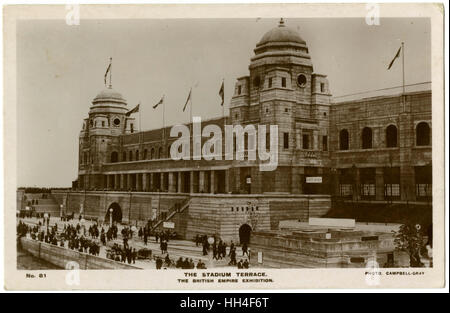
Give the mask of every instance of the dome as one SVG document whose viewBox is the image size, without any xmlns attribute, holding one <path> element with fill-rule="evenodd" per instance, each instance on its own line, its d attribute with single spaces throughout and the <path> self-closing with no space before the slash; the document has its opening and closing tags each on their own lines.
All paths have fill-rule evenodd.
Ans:
<svg viewBox="0 0 450 313">
<path fill-rule="evenodd" d="M 258 46 L 264 45 L 268 43 L 279 42 L 293 42 L 301 44 L 307 44 L 300 36 L 297 31 L 285 26 L 283 18 L 281 19 L 279 25 L 266 33 L 257 45 Z"/>
<path fill-rule="evenodd" d="M 92 102 L 95 104 L 95 103 L 104 102 L 113 102 L 126 104 L 126 101 L 120 93 L 110 88 L 107 89 L 103 90 L 96 96 Z"/>
</svg>

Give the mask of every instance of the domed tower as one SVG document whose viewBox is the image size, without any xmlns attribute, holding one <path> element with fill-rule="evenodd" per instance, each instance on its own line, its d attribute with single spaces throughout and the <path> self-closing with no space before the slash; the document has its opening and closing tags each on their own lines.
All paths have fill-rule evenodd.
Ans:
<svg viewBox="0 0 450 313">
<path fill-rule="evenodd" d="M 126 116 L 127 110 L 127 102 L 120 93 L 109 87 L 101 92 L 93 99 L 88 118 L 84 119 L 82 128 L 79 138 L 79 175 L 78 184 L 81 189 L 103 189 L 105 185 L 104 177 L 101 173 L 102 164 L 107 163 L 119 162 L 120 136 L 124 134 L 134 132 L 136 127 L 134 118 Z"/>
<path fill-rule="evenodd" d="M 321 159 L 323 150 L 328 150 L 328 122 L 330 99 L 329 87 L 326 76 L 314 73 L 313 65 L 306 42 L 296 30 L 286 26 L 285 20 L 281 19 L 278 26 L 267 32 L 256 45 L 249 67 L 250 75 L 237 79 L 234 95 L 231 100 L 230 117 L 233 124 L 255 124 L 278 125 L 278 169 L 272 173 L 266 173 L 266 179 L 275 182 L 273 187 L 264 183 L 258 190 L 264 191 L 264 186 L 275 191 L 302 193 L 302 188 L 298 186 L 298 172 L 302 172 L 308 166 L 323 166 Z M 292 177 L 292 181 L 286 182 L 284 177 Z M 277 181 L 283 182 L 278 185 Z"/>
</svg>

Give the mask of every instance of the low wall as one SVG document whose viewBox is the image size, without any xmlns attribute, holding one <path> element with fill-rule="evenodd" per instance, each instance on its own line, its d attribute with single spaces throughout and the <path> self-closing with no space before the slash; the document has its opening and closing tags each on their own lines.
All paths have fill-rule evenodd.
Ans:
<svg viewBox="0 0 450 313">
<path fill-rule="evenodd" d="M 327 213 L 331 205 L 330 196 L 296 195 L 270 195 L 266 194 L 260 195 L 218 195 L 192 194 L 189 206 L 183 213 L 175 215 L 172 220 L 175 224 L 175 228 L 177 232 L 187 239 L 193 238 L 198 234 L 203 234 L 210 235 L 215 234 L 227 241 L 239 242 L 239 230 L 242 225 L 246 224 L 250 226 L 253 231 L 264 231 L 278 228 L 279 221 L 285 219 L 297 219 L 302 220 L 308 217 L 319 217 Z"/>
<path fill-rule="evenodd" d="M 59 203 L 64 205 L 67 214 L 74 212 L 78 214 L 81 204 L 85 204 L 84 210 L 86 218 L 104 219 L 108 208 L 113 203 L 119 204 L 122 212 L 122 222 L 146 221 L 151 218 L 152 209 L 166 211 L 177 203 L 181 203 L 190 198 L 189 206 L 182 212 L 174 215 L 170 221 L 175 223 L 175 231 L 184 239 L 193 239 L 197 234 L 216 235 L 227 241 L 239 242 L 239 228 L 246 223 L 254 231 L 278 229 L 279 221 L 289 219 L 306 220 L 310 217 L 320 217 L 326 214 L 331 208 L 331 200 L 329 195 L 258 194 L 253 195 L 231 194 L 198 194 L 135 192 L 131 194 L 127 192 L 101 191 L 74 192 L 57 190 L 51 193 Z"/>
<path fill-rule="evenodd" d="M 349 232 L 333 231 L 329 231 L 331 238 L 326 238 L 326 232 L 303 233 L 301 232 L 258 232 L 252 234 L 250 245 L 252 265 L 274 268 L 359 268 L 364 267 L 369 259 L 375 257 L 381 267 L 385 264 L 389 253 L 393 254 L 395 249 L 394 244 L 394 239 L 392 234 L 380 233 L 366 233 L 359 231 Z M 258 252 L 262 253 L 263 264 L 258 264 Z"/>
<path fill-rule="evenodd" d="M 20 240 L 23 249 L 36 257 L 51 263 L 65 270 L 67 262 L 75 262 L 79 264 L 79 269 L 83 270 L 92 269 L 140 269 L 134 266 L 87 254 L 42 242 L 23 237 Z"/>
<path fill-rule="evenodd" d="M 88 191 L 84 192 L 70 191 L 62 191 L 56 190 L 51 192 L 57 202 L 64 205 L 64 211 L 68 214 L 74 212 L 76 217 L 80 211 L 80 205 L 84 205 L 84 216 L 89 219 L 92 218 L 104 220 L 108 209 L 112 203 L 117 203 L 120 207 L 122 214 L 122 222 L 146 221 L 152 218 L 153 211 L 159 208 L 162 212 L 168 210 L 176 204 L 183 201 L 187 198 L 187 194 L 167 193 L 136 192 L 128 193 L 130 192 L 107 191 Z"/>
</svg>

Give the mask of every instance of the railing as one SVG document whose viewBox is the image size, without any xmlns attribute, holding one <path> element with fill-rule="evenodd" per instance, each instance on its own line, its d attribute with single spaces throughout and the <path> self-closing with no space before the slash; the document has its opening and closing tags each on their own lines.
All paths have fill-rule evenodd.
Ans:
<svg viewBox="0 0 450 313">
<path fill-rule="evenodd" d="M 411 92 L 415 92 L 431 90 L 431 82 L 422 82 L 410 84 L 403 86 L 399 86 L 383 88 L 374 90 L 359 92 L 351 94 L 334 96 L 333 98 L 335 103 L 345 102 L 348 101 L 359 100 L 363 98 L 367 98 L 381 96 L 397 95 L 402 93 L 404 88 L 405 93 Z"/>
<path fill-rule="evenodd" d="M 182 212 L 188 207 L 190 202 L 190 198 L 185 198 L 181 203 L 177 203 L 169 209 L 168 213 L 165 217 L 161 218 L 154 224 L 153 229 L 155 229 L 160 226 L 163 222 L 168 221 L 176 214 Z"/>
</svg>

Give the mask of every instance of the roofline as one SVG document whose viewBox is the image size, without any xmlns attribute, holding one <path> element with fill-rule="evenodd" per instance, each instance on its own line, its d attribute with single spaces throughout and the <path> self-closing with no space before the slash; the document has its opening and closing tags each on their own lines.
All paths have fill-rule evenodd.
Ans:
<svg viewBox="0 0 450 313">
<path fill-rule="evenodd" d="M 407 96 L 421 94 L 430 94 L 433 92 L 430 90 L 424 90 L 422 91 L 416 91 L 403 93 L 399 93 L 391 95 L 385 95 L 369 97 L 364 98 L 360 98 L 352 100 L 349 100 L 337 102 L 332 102 L 333 105 L 338 105 L 350 103 L 361 102 L 366 101 L 379 99 L 394 98 L 400 97 L 403 95 Z"/>
</svg>

